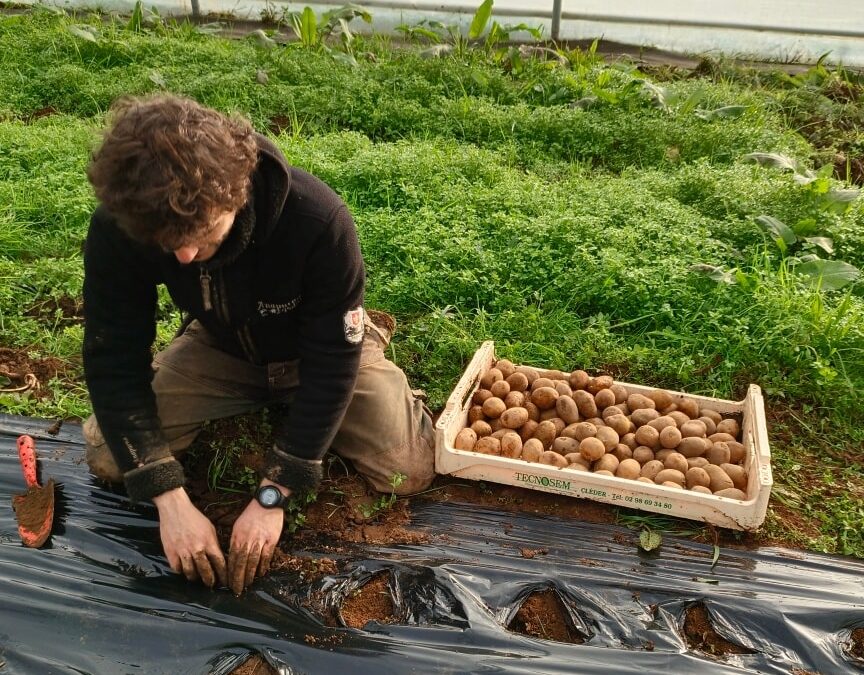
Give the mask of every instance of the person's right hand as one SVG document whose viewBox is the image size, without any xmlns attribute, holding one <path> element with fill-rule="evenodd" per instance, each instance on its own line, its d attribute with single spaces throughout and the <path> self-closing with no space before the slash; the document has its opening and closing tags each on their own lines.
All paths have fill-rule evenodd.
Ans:
<svg viewBox="0 0 864 675">
<path fill-rule="evenodd" d="M 175 572 L 184 574 L 188 580 L 193 581 L 200 578 L 205 585 L 212 588 L 218 580 L 220 586 L 227 586 L 226 562 L 218 543 L 215 528 L 209 519 L 194 506 L 183 488 L 175 488 L 152 498 L 159 513 L 161 539 L 165 553 L 171 567 Z"/>
</svg>

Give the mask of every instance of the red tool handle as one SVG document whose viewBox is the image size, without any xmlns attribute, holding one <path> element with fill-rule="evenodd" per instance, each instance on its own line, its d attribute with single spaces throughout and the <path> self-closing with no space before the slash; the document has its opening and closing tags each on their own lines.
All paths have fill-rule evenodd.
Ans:
<svg viewBox="0 0 864 675">
<path fill-rule="evenodd" d="M 18 453 L 23 474 L 28 488 L 39 487 L 37 480 L 35 445 L 34 440 L 29 435 L 23 435 L 18 437 L 17 441 Z"/>
</svg>

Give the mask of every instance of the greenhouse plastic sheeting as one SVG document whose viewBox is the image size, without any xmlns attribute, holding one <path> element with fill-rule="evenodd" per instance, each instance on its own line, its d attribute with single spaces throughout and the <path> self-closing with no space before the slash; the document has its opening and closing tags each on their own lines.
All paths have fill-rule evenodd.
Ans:
<svg viewBox="0 0 864 675">
<path fill-rule="evenodd" d="M 295 575 L 275 575 L 258 581 L 239 599 L 226 590 L 210 591 L 171 574 L 161 551 L 154 508 L 130 505 L 125 496 L 105 489 L 87 473 L 79 426 L 65 424 L 56 435 L 47 434 L 51 422 L 0 415 L 0 673 L 88 673 L 106 675 L 117 673 L 228 673 L 252 653 L 260 655 L 281 673 L 534 673 L 839 673 L 864 671 L 850 646 L 852 630 L 864 626 L 864 562 L 773 548 L 750 551 L 723 548 L 713 567 L 714 547 L 666 536 L 658 550 L 647 555 L 636 547 L 634 532 L 617 526 L 570 522 L 547 515 L 501 513 L 466 504 L 416 502 L 412 527 L 430 536 L 427 544 L 361 547 L 346 560 L 345 572 L 305 584 Z M 24 489 L 14 439 L 24 432 L 35 437 L 43 477 L 59 481 L 54 531 L 43 549 L 26 549 L 19 540 L 10 498 Z M 329 625 L 309 607 L 309 597 L 323 598 L 333 606 L 378 572 L 388 571 L 398 623 L 368 623 L 363 630 Z M 552 588 L 585 640 L 582 644 L 559 643 L 507 631 L 507 626 L 529 593 Z M 717 657 L 689 649 L 683 631 L 684 613 L 695 603 L 703 603 L 718 634 L 753 653 Z M 541 549 L 545 554 L 526 558 L 521 549 Z"/>
</svg>

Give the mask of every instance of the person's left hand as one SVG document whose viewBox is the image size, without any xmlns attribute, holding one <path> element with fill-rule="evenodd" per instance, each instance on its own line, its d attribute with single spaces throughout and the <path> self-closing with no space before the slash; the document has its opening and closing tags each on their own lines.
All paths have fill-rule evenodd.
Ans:
<svg viewBox="0 0 864 675">
<path fill-rule="evenodd" d="M 265 509 L 254 498 L 236 521 L 233 527 L 227 566 L 229 586 L 235 595 L 240 595 L 245 588 L 251 584 L 256 575 L 261 576 L 267 573 L 277 543 L 281 535 L 284 519 L 284 512 L 282 508 Z"/>
</svg>

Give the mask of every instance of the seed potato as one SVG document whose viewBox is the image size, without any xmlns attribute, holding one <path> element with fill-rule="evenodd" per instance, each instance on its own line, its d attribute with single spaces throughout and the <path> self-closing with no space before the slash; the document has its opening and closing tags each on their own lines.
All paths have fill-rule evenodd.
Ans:
<svg viewBox="0 0 864 675">
<path fill-rule="evenodd" d="M 500 451 L 501 445 L 499 440 L 490 436 L 479 438 L 474 447 L 474 451 L 479 453 L 493 455 L 500 455 Z"/>
<path fill-rule="evenodd" d="M 724 463 L 719 466 L 721 467 L 732 480 L 734 487 L 742 491 L 746 491 L 748 477 L 743 467 L 736 464 Z"/>
<path fill-rule="evenodd" d="M 482 388 L 475 391 L 472 397 L 472 403 L 478 405 L 482 405 L 487 399 L 492 397 L 492 393 L 487 389 L 482 389 Z"/>
<path fill-rule="evenodd" d="M 726 433 L 732 436 L 734 439 L 738 437 L 740 430 L 738 423 L 735 419 L 725 419 L 716 425 L 718 433 Z"/>
<path fill-rule="evenodd" d="M 505 410 L 500 416 L 502 426 L 508 429 L 519 429 L 529 421 L 528 412 L 525 408 L 517 407 L 513 407 Z"/>
<path fill-rule="evenodd" d="M 571 396 L 559 396 L 555 403 L 555 408 L 559 417 L 569 424 L 578 422 L 580 418 L 578 408 L 575 402 Z"/>
<path fill-rule="evenodd" d="M 621 462 L 625 459 L 631 459 L 633 456 L 633 450 L 623 443 L 618 443 L 612 452 Z"/>
<path fill-rule="evenodd" d="M 615 472 L 616 476 L 628 479 L 633 480 L 639 477 L 641 472 L 641 466 L 637 460 L 630 458 L 625 458 L 619 462 L 618 467 Z"/>
<path fill-rule="evenodd" d="M 580 440 L 579 451 L 583 458 L 592 462 L 598 460 L 605 454 L 606 450 L 604 444 L 596 438 L 592 437 L 588 437 Z"/>
<path fill-rule="evenodd" d="M 505 379 L 512 375 L 515 371 L 515 366 L 510 360 L 506 359 L 501 359 L 496 362 L 495 366 L 502 374 Z"/>
<path fill-rule="evenodd" d="M 607 470 L 599 470 L 592 472 L 596 475 L 600 475 L 609 476 L 615 477 L 613 473 Z"/>
<path fill-rule="evenodd" d="M 529 387 L 528 379 L 524 373 L 519 372 L 515 372 L 505 379 L 513 392 L 514 391 L 522 392 L 526 391 Z"/>
<path fill-rule="evenodd" d="M 632 424 L 629 418 L 622 414 L 610 416 L 604 419 L 605 424 L 616 431 L 620 438 L 630 433 Z"/>
<path fill-rule="evenodd" d="M 542 442 L 535 438 L 532 438 L 524 442 L 522 450 L 521 459 L 530 462 L 538 462 L 545 449 L 543 446 Z"/>
<path fill-rule="evenodd" d="M 632 412 L 642 409 L 655 409 L 656 405 L 653 400 L 641 394 L 632 394 L 628 396 L 626 403 Z"/>
<path fill-rule="evenodd" d="M 672 482 L 680 486 L 685 484 L 685 474 L 675 469 L 665 469 L 659 471 L 654 477 L 655 484 L 662 484 L 666 482 Z"/>
<path fill-rule="evenodd" d="M 524 392 L 516 391 L 510 391 L 504 399 L 505 406 L 508 408 L 524 408 L 525 396 Z"/>
<path fill-rule="evenodd" d="M 516 366 L 515 372 L 525 375 L 529 386 L 539 377 L 539 372 L 535 369 L 531 367 L 525 366 Z"/>
<path fill-rule="evenodd" d="M 616 405 L 620 404 L 625 403 L 629 394 L 624 386 L 619 384 L 614 384 L 609 388 L 615 395 L 616 399 L 615 400 Z"/>
<path fill-rule="evenodd" d="M 727 433 L 721 432 L 717 432 L 708 437 L 713 443 L 720 442 L 725 442 L 736 441 L 735 437 L 734 437 Z"/>
<path fill-rule="evenodd" d="M 532 392 L 533 392 L 540 388 L 546 387 L 550 388 L 554 388 L 554 382 L 549 378 L 544 376 L 540 376 L 535 381 L 531 383 L 530 388 Z"/>
<path fill-rule="evenodd" d="M 482 409 L 487 418 L 491 418 L 494 419 L 500 417 L 503 412 L 507 409 L 502 399 L 494 396 L 485 400 L 482 405 Z"/>
<path fill-rule="evenodd" d="M 652 427 L 646 425 L 638 428 L 635 433 L 635 439 L 639 445 L 644 445 L 653 449 L 656 449 L 660 447 L 659 432 Z"/>
<path fill-rule="evenodd" d="M 470 425 L 470 429 L 475 433 L 478 438 L 487 436 L 491 435 L 493 431 L 490 425 L 487 421 L 483 420 L 477 420 Z"/>
<path fill-rule="evenodd" d="M 573 390 L 584 390 L 590 379 L 590 377 L 586 371 L 582 370 L 574 370 L 569 377 L 569 384 Z"/>
<path fill-rule="evenodd" d="M 702 494 L 712 494 L 710 488 L 700 485 L 695 485 L 689 490 Z"/>
<path fill-rule="evenodd" d="M 555 407 L 556 402 L 560 395 L 553 387 L 547 387 L 543 386 L 532 390 L 531 397 L 531 401 L 541 410 L 547 410 Z"/>
<path fill-rule="evenodd" d="M 697 467 L 702 468 L 711 463 L 704 457 L 688 457 L 687 461 L 689 467 Z"/>
<path fill-rule="evenodd" d="M 691 489 L 695 486 L 699 486 L 707 488 L 710 486 L 710 476 L 704 469 L 697 467 L 693 467 L 688 469 L 685 474 L 686 484 L 689 489 Z"/>
<path fill-rule="evenodd" d="M 655 459 L 665 463 L 666 460 L 669 455 L 676 451 L 672 449 L 663 448 L 655 450 Z"/>
<path fill-rule="evenodd" d="M 495 431 L 491 434 L 491 437 L 499 440 L 500 441 L 501 439 L 509 430 L 505 428 L 502 428 Z"/>
<path fill-rule="evenodd" d="M 549 420 L 540 422 L 534 434 L 534 438 L 539 440 L 542 444 L 544 450 L 549 449 L 557 434 L 555 424 Z"/>
<path fill-rule="evenodd" d="M 457 435 L 454 441 L 454 448 L 461 450 L 472 451 L 478 439 L 476 432 L 469 427 L 467 428 L 463 428 Z"/>
<path fill-rule="evenodd" d="M 654 401 L 655 407 L 657 410 L 661 410 L 667 407 L 673 403 L 673 397 L 668 392 L 661 390 L 653 390 L 646 393 L 647 397 Z"/>
<path fill-rule="evenodd" d="M 695 419 L 699 417 L 699 407 L 696 401 L 680 397 L 675 402 L 679 410 L 685 414 L 691 419 Z"/>
<path fill-rule="evenodd" d="M 633 424 L 638 428 L 648 424 L 652 420 L 661 416 L 656 410 L 648 408 L 636 409 L 630 414 L 630 418 Z"/>
<path fill-rule="evenodd" d="M 524 407 L 529 413 L 529 419 L 539 422 L 540 420 L 540 409 L 529 400 L 526 400 Z"/>
<path fill-rule="evenodd" d="M 606 375 L 603 375 L 591 378 L 586 386 L 586 390 L 593 395 L 596 395 L 600 390 L 609 388 L 614 384 L 613 377 Z"/>
<path fill-rule="evenodd" d="M 684 456 L 676 452 L 670 452 L 663 461 L 664 463 L 664 467 L 668 469 L 674 469 L 679 471 L 685 475 L 689 468 L 687 460 Z"/>
<path fill-rule="evenodd" d="M 691 420 L 682 425 L 680 430 L 683 438 L 695 437 L 702 438 L 706 436 L 706 427 L 704 423 L 698 420 Z"/>
<path fill-rule="evenodd" d="M 607 453 L 594 463 L 593 468 L 594 471 L 603 470 L 609 471 L 614 474 L 616 471 L 620 462 L 614 455 Z"/>
<path fill-rule="evenodd" d="M 576 404 L 580 414 L 583 418 L 592 418 L 597 416 L 598 412 L 596 404 L 593 395 L 583 390 L 573 390 L 573 398 Z"/>
<path fill-rule="evenodd" d="M 610 389 L 606 388 L 598 391 L 594 396 L 596 405 L 598 410 L 602 410 L 615 404 L 615 394 Z"/>
<path fill-rule="evenodd" d="M 682 425 L 691 420 L 687 415 L 680 411 L 676 410 L 664 414 L 674 420 L 678 428 L 680 429 Z"/>
<path fill-rule="evenodd" d="M 710 442 L 706 442 L 705 439 L 697 437 L 689 437 L 687 438 L 683 438 L 676 448 L 678 452 L 688 458 L 702 456 L 704 455 L 708 446 L 710 446 Z"/>
<path fill-rule="evenodd" d="M 639 446 L 635 439 L 635 433 L 630 432 L 621 436 L 621 442 L 629 447 L 634 450 Z"/>
<path fill-rule="evenodd" d="M 735 488 L 728 488 L 720 490 L 714 492 L 715 495 L 718 496 L 737 500 L 744 501 L 746 500 L 746 495 L 742 490 Z"/>
<path fill-rule="evenodd" d="M 488 423 L 493 432 L 499 430 L 504 426 L 501 423 L 500 416 L 496 418 L 492 418 L 488 419 Z"/>
<path fill-rule="evenodd" d="M 722 417 L 720 413 L 712 409 L 708 408 L 700 408 L 699 413 L 699 418 L 706 417 L 713 421 L 715 425 L 722 421 Z"/>
<path fill-rule="evenodd" d="M 716 432 L 716 425 L 714 421 L 709 417 L 704 416 L 697 419 L 701 422 L 706 426 L 706 434 L 710 435 Z"/>
<path fill-rule="evenodd" d="M 482 376 L 480 383 L 481 388 L 486 389 L 490 389 L 492 384 L 495 382 L 503 379 L 503 375 L 501 371 L 496 368 L 491 368 Z"/>
<path fill-rule="evenodd" d="M 573 438 L 564 436 L 560 436 L 554 440 L 551 447 L 552 450 L 564 456 L 574 453 L 577 453 L 579 448 L 579 442 Z"/>
<path fill-rule="evenodd" d="M 682 440 L 681 433 L 675 425 L 673 420 L 673 425 L 664 427 L 659 434 L 659 439 L 660 445 L 664 448 L 677 448 Z"/>
<path fill-rule="evenodd" d="M 554 387 L 558 392 L 560 396 L 565 396 L 572 397 L 572 389 L 567 382 L 559 380 L 555 380 Z"/>
<path fill-rule="evenodd" d="M 561 468 L 568 467 L 568 462 L 564 457 L 553 451 L 549 450 L 542 453 L 539 460 L 540 464 L 545 464 Z"/>
<path fill-rule="evenodd" d="M 468 413 L 468 421 L 469 425 L 479 420 L 483 420 L 485 416 L 482 409 L 482 406 L 478 405 L 474 405 L 469 408 Z"/>
<path fill-rule="evenodd" d="M 723 442 L 713 443 L 707 451 L 705 456 L 711 464 L 719 465 L 729 463 L 730 461 L 731 453 L 727 443 Z"/>
<path fill-rule="evenodd" d="M 568 453 L 565 457 L 568 461 L 570 467 L 573 468 L 574 465 L 578 465 L 581 469 L 586 470 L 590 470 L 591 465 L 588 461 L 584 459 L 580 453 L 576 452 L 577 453 Z"/>
<path fill-rule="evenodd" d="M 664 470 L 665 468 L 662 462 L 658 460 L 650 460 L 641 467 L 640 475 L 643 477 L 649 478 L 652 482 L 658 473 Z"/>
<path fill-rule="evenodd" d="M 739 442 L 735 441 L 727 441 L 726 443 L 730 451 L 730 463 L 738 464 L 744 461 L 746 454 L 745 446 Z"/>
<path fill-rule="evenodd" d="M 610 427 L 606 426 L 602 427 L 598 427 L 596 432 L 595 437 L 603 443 L 606 451 L 608 452 L 614 449 L 618 444 L 620 439 L 618 433 Z"/>
<path fill-rule="evenodd" d="M 652 427 L 660 431 L 667 427 L 675 427 L 677 430 L 677 425 L 674 419 L 667 415 L 662 415 L 647 422 L 647 425 Z"/>
<path fill-rule="evenodd" d="M 503 435 L 500 440 L 501 446 L 500 450 L 501 456 L 511 458 L 519 458 L 522 452 L 523 442 L 518 433 L 508 430 Z"/>
<path fill-rule="evenodd" d="M 734 487 L 734 484 L 730 477 L 718 466 L 713 464 L 709 464 L 703 467 L 710 477 L 710 487 L 713 493 L 726 489 Z"/>
<path fill-rule="evenodd" d="M 540 410 L 540 422 L 544 421 L 553 419 L 553 418 L 557 417 L 557 411 L 554 406 L 550 408 L 545 410 Z"/>
<path fill-rule="evenodd" d="M 637 446 L 633 451 L 633 458 L 642 465 L 650 461 L 655 459 L 654 451 L 646 446 Z"/>
<path fill-rule="evenodd" d="M 642 482 L 654 485 L 654 481 L 650 478 L 644 476 L 640 476 L 636 479 L 638 482 Z"/>
</svg>

